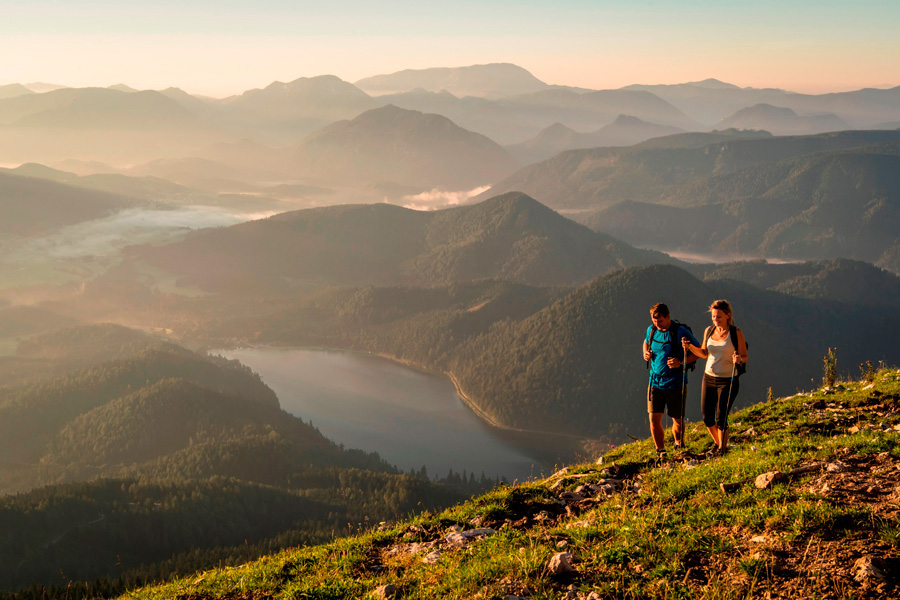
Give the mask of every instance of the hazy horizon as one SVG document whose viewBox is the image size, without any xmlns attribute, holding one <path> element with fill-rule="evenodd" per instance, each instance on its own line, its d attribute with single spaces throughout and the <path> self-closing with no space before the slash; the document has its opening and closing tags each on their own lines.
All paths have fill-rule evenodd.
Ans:
<svg viewBox="0 0 900 600">
<path fill-rule="evenodd" d="M 60 3 L 44 0 L 1 9 L 0 32 L 17 53 L 0 62 L 0 84 L 45 82 L 72 87 L 105 87 L 121 83 L 137 89 L 160 89 L 173 86 L 194 94 L 224 97 L 280 81 L 330 74 L 349 82 L 402 70 L 505 62 L 521 66 L 546 83 L 598 89 L 614 89 L 633 84 L 673 84 L 714 78 L 743 87 L 778 88 L 804 93 L 821 93 L 900 85 L 900 58 L 894 32 L 900 20 L 900 4 L 884 1 L 814 3 L 804 0 L 779 3 L 762 0 L 741 0 L 724 5 L 703 1 L 686 6 L 673 0 L 642 2 L 564 0 L 552 5 L 534 1 L 512 3 L 507 0 L 439 2 L 426 6 L 402 0 L 374 5 L 352 0 L 323 5 L 279 0 L 213 2 L 202 0 L 187 6 L 170 1 L 110 3 L 95 0 Z"/>
</svg>

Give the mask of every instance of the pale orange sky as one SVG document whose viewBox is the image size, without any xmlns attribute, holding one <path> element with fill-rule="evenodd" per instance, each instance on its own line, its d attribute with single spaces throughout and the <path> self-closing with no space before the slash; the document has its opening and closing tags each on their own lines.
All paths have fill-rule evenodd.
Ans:
<svg viewBox="0 0 900 600">
<path fill-rule="evenodd" d="M 900 85 L 900 48 L 896 33 L 900 24 L 900 2 L 879 0 L 858 2 L 741 0 L 733 2 L 655 0 L 651 1 L 559 0 L 555 3 L 526 0 L 439 1 L 428 5 L 407 0 L 310 2 L 279 0 L 196 0 L 187 7 L 173 1 L 37 0 L 17 6 L 0 6 L 0 30 L 6 51 L 0 57 L 0 84 L 42 81 L 71 86 L 105 86 L 121 83 L 140 89 L 181 88 L 191 93 L 222 97 L 281 81 L 330 73 L 351 82 L 367 76 L 406 69 L 507 62 L 520 65 L 545 82 L 599 89 L 620 87 L 635 83 L 679 83 L 712 77 L 742 86 L 773 87 L 812 93 Z"/>
</svg>

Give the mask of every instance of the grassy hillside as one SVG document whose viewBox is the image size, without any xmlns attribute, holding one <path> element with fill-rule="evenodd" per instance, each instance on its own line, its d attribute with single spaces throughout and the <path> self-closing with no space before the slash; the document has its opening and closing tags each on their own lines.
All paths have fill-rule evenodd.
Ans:
<svg viewBox="0 0 900 600">
<path fill-rule="evenodd" d="M 900 524 L 896 507 L 900 469 L 900 371 L 885 368 L 863 379 L 750 406 L 731 415 L 733 448 L 725 457 L 706 458 L 707 438 L 698 425 L 690 425 L 686 452 L 660 464 L 650 460 L 649 439 L 614 449 L 597 462 L 570 466 L 543 480 L 496 490 L 450 509 L 379 526 L 328 544 L 278 553 L 240 567 L 192 574 L 171 584 L 129 591 L 128 599 L 300 598 L 579 598 L 841 598 L 896 597 L 900 583 Z M 572 570 L 553 568 L 553 558 L 563 552 Z M 757 476 L 780 472 L 767 487 Z M 726 493 L 719 485 L 739 483 Z"/>
</svg>

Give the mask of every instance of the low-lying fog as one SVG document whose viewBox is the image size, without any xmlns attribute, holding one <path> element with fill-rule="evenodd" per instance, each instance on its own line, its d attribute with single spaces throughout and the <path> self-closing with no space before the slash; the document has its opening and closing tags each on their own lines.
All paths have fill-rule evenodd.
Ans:
<svg viewBox="0 0 900 600">
<path fill-rule="evenodd" d="M 6 261 L 27 262 L 37 258 L 56 259 L 108 256 L 130 245 L 153 243 L 170 240 L 191 230 L 213 227 L 221 227 L 270 216 L 275 213 L 249 213 L 229 211 L 217 207 L 191 206 L 166 210 L 130 209 L 122 211 L 105 218 L 81 223 L 63 228 L 49 235 L 25 241 L 6 255 Z"/>
</svg>

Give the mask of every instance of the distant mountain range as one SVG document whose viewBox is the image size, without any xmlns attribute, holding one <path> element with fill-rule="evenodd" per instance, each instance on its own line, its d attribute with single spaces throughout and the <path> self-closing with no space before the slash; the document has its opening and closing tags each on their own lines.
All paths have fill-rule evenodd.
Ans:
<svg viewBox="0 0 900 600">
<path fill-rule="evenodd" d="M 528 164 L 544 160 L 566 150 L 601 147 L 630 146 L 651 138 L 683 133 L 683 129 L 651 123 L 626 115 L 619 115 L 616 120 L 594 132 L 580 133 L 573 130 L 560 123 L 556 123 L 541 131 L 536 137 L 521 143 L 508 146 L 507 150 L 523 163 Z"/>
<path fill-rule="evenodd" d="M 507 152 L 487 137 L 462 129 L 445 117 L 397 108 L 391 105 L 365 112 L 351 121 L 335 123 L 307 137 L 292 151 L 297 170 L 304 175 L 325 182 L 345 181 L 366 184 L 393 183 L 423 188 L 470 189 L 492 183 L 515 170 L 520 165 Z"/>
<path fill-rule="evenodd" d="M 671 85 L 635 85 L 624 88 L 648 91 L 664 99 L 701 123 L 712 125 L 745 108 L 761 104 L 791 109 L 802 115 L 834 114 L 854 128 L 873 128 L 884 122 L 897 120 L 900 115 L 900 87 L 888 89 L 865 89 L 857 91 L 816 95 L 803 94 L 777 89 L 742 88 L 711 79 L 700 82 Z"/>
<path fill-rule="evenodd" d="M 391 74 L 374 76 L 359 80 L 354 84 L 360 89 L 374 96 L 407 92 L 418 89 L 430 92 L 447 92 L 457 97 L 470 96 L 493 99 L 514 95 L 525 94 L 544 90 L 550 86 L 536 78 L 526 70 L 515 65 L 502 63 L 452 68 L 435 68 L 416 70 L 404 70 Z"/>
<path fill-rule="evenodd" d="M 456 125 L 510 147 L 525 161 L 540 160 L 565 149 L 632 144 L 652 136 L 670 134 L 678 129 L 693 131 L 730 127 L 762 129 L 778 135 L 856 128 L 884 127 L 900 121 L 899 88 L 808 96 L 784 91 L 741 88 L 715 80 L 667 86 L 630 86 L 616 90 L 591 90 L 545 84 L 520 67 L 509 64 L 490 64 L 456 68 L 411 70 L 363 79 L 356 86 L 331 75 L 300 78 L 287 83 L 279 82 L 224 99 L 193 96 L 173 87 L 160 91 L 139 91 L 122 83 L 106 88 L 63 88 L 59 86 L 10 84 L 0 90 L 0 160 L 7 163 L 28 162 L 53 163 L 72 158 L 104 161 L 120 169 L 155 160 L 176 161 L 195 154 L 200 147 L 244 139 L 275 148 L 296 145 L 308 134 L 339 121 L 351 120 L 368 111 L 387 105 L 446 117 Z M 567 146 L 560 129 L 590 133 Z M 660 129 L 617 121 L 622 114 L 669 129 Z M 233 181 L 205 177 L 210 182 L 220 181 L 233 192 Z"/>
<path fill-rule="evenodd" d="M 898 201 L 900 184 L 896 176 L 900 132 L 879 131 L 859 132 L 850 131 L 813 136 L 765 137 L 734 133 L 731 140 L 718 134 L 685 134 L 660 138 L 628 148 L 570 151 L 525 168 L 492 188 L 491 194 L 519 189 L 556 209 L 579 209 L 571 213 L 577 220 L 639 246 L 731 256 L 763 256 L 798 259 L 846 257 L 869 261 L 896 270 Z"/>
<path fill-rule="evenodd" d="M 733 115 L 721 121 L 714 126 L 715 129 L 751 129 L 764 130 L 776 135 L 800 135 L 852 129 L 848 124 L 834 114 L 807 116 L 801 116 L 789 108 L 783 108 L 765 104 L 759 104 L 739 110 Z"/>
</svg>

